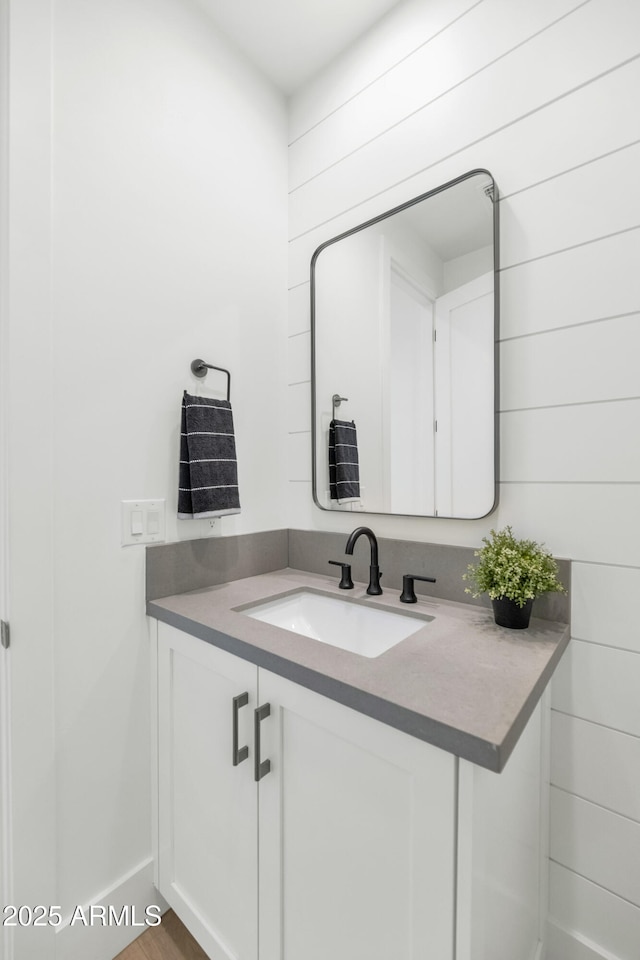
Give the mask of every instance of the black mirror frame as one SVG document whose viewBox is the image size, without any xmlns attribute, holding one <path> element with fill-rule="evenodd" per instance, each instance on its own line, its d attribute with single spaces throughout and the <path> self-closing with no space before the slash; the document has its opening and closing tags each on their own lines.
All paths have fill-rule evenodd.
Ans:
<svg viewBox="0 0 640 960">
<path fill-rule="evenodd" d="M 380 214 L 320 244 L 313 253 L 310 263 L 310 320 L 311 342 L 311 407 L 312 493 L 314 504 L 321 510 L 331 513 L 337 513 L 319 502 L 317 488 L 317 458 L 316 353 L 316 338 L 317 328 L 315 302 L 315 270 L 318 257 L 323 250 L 341 240 L 351 236 L 477 175 L 487 175 L 491 181 L 491 197 L 493 204 L 493 264 L 494 286 L 494 498 L 490 509 L 480 517 L 467 518 L 436 515 L 406 514 L 367 510 L 357 511 L 361 513 L 384 516 L 403 516 L 439 520 L 478 520 L 488 516 L 496 510 L 499 500 L 500 433 L 499 426 L 500 398 L 499 331 L 500 326 L 499 243 L 499 193 L 494 176 L 486 168 L 476 168 Z"/>
</svg>

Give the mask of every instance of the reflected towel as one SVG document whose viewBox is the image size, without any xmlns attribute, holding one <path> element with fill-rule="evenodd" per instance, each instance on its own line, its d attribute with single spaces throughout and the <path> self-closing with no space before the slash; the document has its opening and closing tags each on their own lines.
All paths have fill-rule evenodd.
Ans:
<svg viewBox="0 0 640 960">
<path fill-rule="evenodd" d="M 235 441 L 231 402 L 194 396 L 185 391 L 182 403 L 178 506 L 178 518 L 183 519 L 216 517 L 240 512 Z"/>
<path fill-rule="evenodd" d="M 360 500 L 359 465 L 357 438 L 357 433 L 354 421 L 331 420 L 329 431 L 329 469 L 330 499 L 335 500 L 340 504 Z"/>
</svg>

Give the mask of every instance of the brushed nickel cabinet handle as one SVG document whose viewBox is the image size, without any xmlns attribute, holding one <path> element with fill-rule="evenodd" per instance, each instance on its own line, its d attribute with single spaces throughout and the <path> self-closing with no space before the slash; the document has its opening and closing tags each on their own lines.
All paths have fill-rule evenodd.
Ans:
<svg viewBox="0 0 640 960">
<path fill-rule="evenodd" d="M 254 768 L 254 776 L 256 782 L 260 780 L 271 770 L 270 759 L 261 760 L 261 721 L 270 716 L 270 704 L 266 703 L 254 710 L 254 729 L 255 745 Z"/>
<path fill-rule="evenodd" d="M 248 758 L 249 753 L 249 749 L 247 745 L 238 748 L 238 717 L 239 709 L 247 705 L 249 700 L 248 691 L 233 698 L 232 717 L 232 753 L 233 765 L 236 766 Z"/>
</svg>

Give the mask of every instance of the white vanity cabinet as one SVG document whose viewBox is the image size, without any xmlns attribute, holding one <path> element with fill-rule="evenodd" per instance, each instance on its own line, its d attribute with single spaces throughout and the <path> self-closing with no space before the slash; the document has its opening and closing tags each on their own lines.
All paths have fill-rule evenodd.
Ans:
<svg viewBox="0 0 640 960">
<path fill-rule="evenodd" d="M 271 716 L 264 724 L 260 753 L 271 758 L 271 771 L 259 783 L 259 898 L 260 960 L 408 960 L 453 958 L 455 815 L 455 757 L 264 670 L 259 670 L 259 701 L 271 703 Z"/>
<path fill-rule="evenodd" d="M 232 711 L 234 697 L 248 692 L 248 705 L 237 708 L 239 746 L 250 743 L 249 713 L 256 707 L 258 667 L 159 622 L 157 657 L 158 834 L 156 863 L 158 888 L 213 960 L 243 960 L 257 957 L 258 941 L 258 795 L 246 760 L 234 767 L 232 753 Z"/>
<path fill-rule="evenodd" d="M 454 960 L 457 779 L 456 757 L 162 623 L 158 623 L 158 886 L 164 896 L 214 960 Z M 248 746 L 248 755 L 234 766 L 234 700 L 237 696 L 237 747 Z"/>
</svg>

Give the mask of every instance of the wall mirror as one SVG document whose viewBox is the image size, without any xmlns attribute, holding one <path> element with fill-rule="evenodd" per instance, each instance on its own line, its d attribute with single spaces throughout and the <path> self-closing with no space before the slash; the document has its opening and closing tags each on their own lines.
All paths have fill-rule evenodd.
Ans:
<svg viewBox="0 0 640 960">
<path fill-rule="evenodd" d="M 496 272 L 498 260 L 497 186 L 486 170 L 474 170 L 325 242 L 315 251 L 311 263 L 312 403 L 313 497 L 321 509 L 470 519 L 485 516 L 495 507 L 497 483 L 497 355 L 498 321 Z"/>
</svg>

